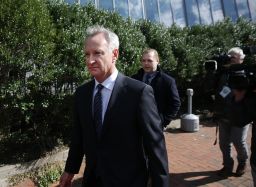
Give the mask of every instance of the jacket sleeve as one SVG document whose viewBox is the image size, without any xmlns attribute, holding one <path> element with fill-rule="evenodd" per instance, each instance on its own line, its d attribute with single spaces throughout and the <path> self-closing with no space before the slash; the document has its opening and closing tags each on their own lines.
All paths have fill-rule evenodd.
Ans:
<svg viewBox="0 0 256 187">
<path fill-rule="evenodd" d="M 75 95 L 74 110 L 74 123 L 71 136 L 71 141 L 70 143 L 68 157 L 66 161 L 65 170 L 66 172 L 74 174 L 78 173 L 81 165 L 82 160 L 84 155 L 83 153 L 82 136 L 82 132 L 79 120 L 78 112 L 77 107 L 78 109 L 78 95 L 76 91 Z"/>
<path fill-rule="evenodd" d="M 152 187 L 169 187 L 169 180 L 168 161 L 166 148 L 164 136 L 162 129 L 161 121 L 159 116 L 154 96 L 152 87 L 145 85 L 145 86 L 141 94 L 138 113 L 141 130 L 143 138 L 143 143 L 146 155 L 148 159 L 148 163 L 149 171 L 152 181 Z"/>
<path fill-rule="evenodd" d="M 179 95 L 175 80 L 174 79 L 170 79 L 167 90 L 168 90 L 167 105 L 167 110 L 164 114 L 163 118 L 164 118 L 163 126 L 166 127 L 176 116 L 180 108 L 181 104 Z"/>
</svg>

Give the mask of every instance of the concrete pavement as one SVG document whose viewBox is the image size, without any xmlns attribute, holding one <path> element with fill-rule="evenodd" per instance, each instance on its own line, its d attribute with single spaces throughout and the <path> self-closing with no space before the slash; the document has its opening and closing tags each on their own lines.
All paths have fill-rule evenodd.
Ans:
<svg viewBox="0 0 256 187">
<path fill-rule="evenodd" d="M 253 187 L 253 186 L 249 163 L 245 174 L 241 177 L 231 177 L 224 179 L 218 176 L 217 175 L 216 171 L 222 168 L 222 156 L 218 144 L 213 146 L 216 136 L 216 124 L 209 121 L 207 122 L 200 122 L 200 128 L 198 132 L 189 133 L 180 130 L 179 121 L 175 121 L 176 124 L 171 124 L 174 128 L 169 128 L 165 134 L 167 145 L 169 163 L 171 186 L 176 187 L 198 187 L 196 186 L 205 187 Z M 236 153 L 233 148 L 233 155 L 235 159 L 234 173 L 237 165 L 236 157 Z M 248 142 L 250 146 L 251 128 L 248 135 Z"/>
<path fill-rule="evenodd" d="M 200 127 L 199 131 L 195 132 L 185 132 L 180 129 L 180 120 L 175 120 L 169 125 L 164 134 L 165 134 L 166 144 L 168 153 L 170 177 L 170 186 L 173 187 L 253 187 L 252 179 L 250 171 L 250 167 L 249 163 L 245 174 L 241 177 L 237 177 L 233 176 L 228 178 L 222 178 L 217 175 L 217 170 L 222 169 L 222 156 L 219 148 L 218 141 L 216 145 L 213 145 L 216 137 L 216 124 L 210 121 L 200 122 Z M 77 177 L 74 181 L 74 187 L 78 187 L 81 181 L 81 179 L 83 170 L 82 167 L 80 173 L 75 177 Z M 236 153 L 233 148 L 233 154 L 235 162 L 234 173 L 237 166 Z M 248 134 L 248 143 L 250 148 L 251 127 Z M 51 187 L 56 187 L 56 184 Z"/>
</svg>

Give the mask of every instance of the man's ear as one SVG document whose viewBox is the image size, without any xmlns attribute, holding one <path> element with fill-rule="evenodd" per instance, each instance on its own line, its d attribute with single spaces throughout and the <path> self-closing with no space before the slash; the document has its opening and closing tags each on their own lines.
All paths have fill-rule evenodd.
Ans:
<svg viewBox="0 0 256 187">
<path fill-rule="evenodd" d="M 118 49 L 114 49 L 112 53 L 113 61 L 117 61 L 119 54 L 119 50 Z"/>
</svg>

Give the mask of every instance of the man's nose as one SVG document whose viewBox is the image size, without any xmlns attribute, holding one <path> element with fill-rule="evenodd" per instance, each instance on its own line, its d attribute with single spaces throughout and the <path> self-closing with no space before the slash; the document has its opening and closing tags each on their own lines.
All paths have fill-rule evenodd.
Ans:
<svg viewBox="0 0 256 187">
<path fill-rule="evenodd" d="M 91 64 L 95 63 L 96 62 L 94 57 L 91 55 L 89 56 L 87 56 L 86 59 L 86 63 Z"/>
<path fill-rule="evenodd" d="M 144 63 L 146 66 L 149 62 L 148 61 L 144 61 Z"/>
</svg>

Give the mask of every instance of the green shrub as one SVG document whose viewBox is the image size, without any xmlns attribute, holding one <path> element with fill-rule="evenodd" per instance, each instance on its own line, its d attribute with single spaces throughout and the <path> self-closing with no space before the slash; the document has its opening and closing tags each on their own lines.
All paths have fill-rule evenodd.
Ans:
<svg viewBox="0 0 256 187">
<path fill-rule="evenodd" d="M 13 1 L 3 1 L 0 8 L 1 15 L 0 19 L 1 25 L 0 36 L 0 52 L 1 72 L 0 89 L 1 99 L 0 97 L 1 115 L 0 121 L 1 129 L 0 133 L 4 132 L 8 136 L 21 136 L 25 130 L 33 133 L 27 133 L 32 136 L 27 136 L 25 140 L 32 142 L 41 138 L 40 133 L 43 131 L 42 128 L 47 129 L 45 124 L 42 125 L 46 120 L 39 124 L 36 124 L 33 119 L 39 110 L 41 115 L 47 107 L 50 96 L 48 94 L 50 90 L 49 85 L 53 78 L 52 74 L 53 66 L 51 61 L 55 45 L 52 38 L 55 36 L 55 29 L 52 23 L 49 15 L 49 11 L 44 1 L 33 0 L 23 1 L 15 0 Z M 16 133 L 18 129 L 20 133 Z"/>
<path fill-rule="evenodd" d="M 38 185 L 38 187 L 47 187 L 54 182 L 58 181 L 60 177 L 63 172 L 64 166 L 63 168 L 63 164 L 61 165 L 54 163 L 56 164 L 48 164 L 42 168 L 41 168 L 36 172 L 35 181 Z"/>
<path fill-rule="evenodd" d="M 5 152 L 0 152 L 0 156 L 8 154 L 9 162 L 30 159 L 34 156 L 38 157 L 57 145 L 68 143 L 72 120 L 72 110 L 73 94 L 77 86 L 92 78 L 85 67 L 83 49 L 84 35 L 87 27 L 96 24 L 108 27 L 118 34 L 120 41 L 120 57 L 117 65 L 119 70 L 127 75 L 133 75 L 140 67 L 141 52 L 147 47 L 154 48 L 159 52 L 161 65 L 168 72 L 176 78 L 178 88 L 183 98 L 187 87 L 196 88 L 196 94 L 204 93 L 200 91 L 204 73 L 203 67 L 205 60 L 220 52 L 225 52 L 230 48 L 235 46 L 256 45 L 256 24 L 241 18 L 235 24 L 228 19 L 209 26 L 199 25 L 181 28 L 175 24 L 168 28 L 163 25 L 142 20 L 134 21 L 129 18 L 124 19 L 116 13 L 96 9 L 93 5 L 83 6 L 65 4 L 58 0 L 15 0 L 11 1 L 3 1 L 0 7 L 0 109 L 0 148 Z M 245 59 L 245 63 L 255 63 L 255 58 L 252 54 Z M 20 148 L 25 146 L 33 149 L 35 154 L 31 155 L 29 150 Z M 18 154 L 12 154 L 8 147 L 16 148 Z M 8 163 L 7 159 L 0 161 Z"/>
<path fill-rule="evenodd" d="M 59 180 L 62 173 L 63 173 L 64 167 L 64 162 L 57 162 L 53 163 L 49 163 L 44 165 L 39 168 L 36 168 L 30 171 L 20 174 L 15 175 L 9 178 L 9 184 L 13 186 L 18 184 L 25 179 L 30 179 L 39 187 L 49 187 L 49 185 Z"/>
</svg>

